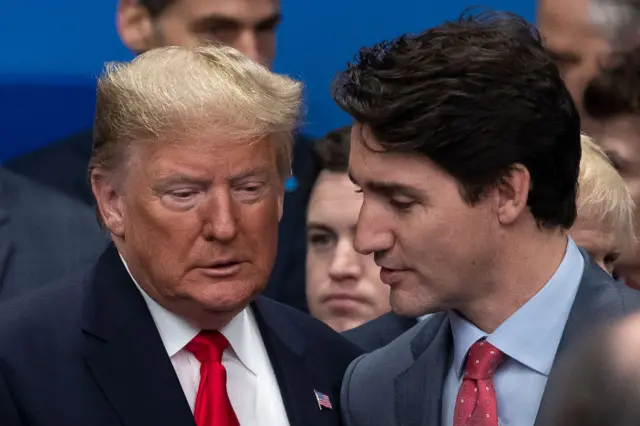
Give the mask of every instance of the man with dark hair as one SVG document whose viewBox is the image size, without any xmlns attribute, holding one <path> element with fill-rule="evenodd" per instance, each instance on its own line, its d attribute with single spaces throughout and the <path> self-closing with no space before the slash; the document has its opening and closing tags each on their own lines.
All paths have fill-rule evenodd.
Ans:
<svg viewBox="0 0 640 426">
<path fill-rule="evenodd" d="M 153 48 L 167 45 L 192 46 L 214 42 L 232 46 L 253 60 L 267 66 L 272 64 L 276 51 L 276 31 L 281 19 L 279 0 L 119 0 L 117 14 L 117 29 L 123 43 L 137 55 Z M 304 288 L 305 228 L 305 210 L 307 194 L 300 190 L 296 190 L 296 179 L 303 179 L 309 167 L 309 140 L 300 134 L 294 144 L 292 169 L 294 178 L 288 182 L 284 213 L 280 228 L 278 257 L 266 295 L 303 311 L 307 310 Z M 91 131 L 87 130 L 62 141 L 56 142 L 33 152 L 6 162 L 5 167 L 12 171 L 55 189 L 92 206 L 96 204 L 89 185 L 87 168 L 91 152 Z"/>
<path fill-rule="evenodd" d="M 552 59 L 544 49 L 536 30 L 518 16 L 490 13 L 468 14 L 417 35 L 408 35 L 361 50 L 357 61 L 336 77 L 332 89 L 335 101 L 355 119 L 351 138 L 350 177 L 364 192 L 354 243 L 359 253 L 374 255 L 383 281 L 391 287 L 391 307 L 396 313 L 413 317 L 434 313 L 387 346 L 353 362 L 347 372 L 342 393 L 343 415 L 347 425 L 534 425 L 545 408 L 544 392 L 556 355 L 594 323 L 619 316 L 640 303 L 640 296 L 617 284 L 566 236 L 576 217 L 576 192 L 580 159 L 580 117 Z"/>
<path fill-rule="evenodd" d="M 595 140 L 606 152 L 625 181 L 632 197 L 636 204 L 640 204 L 640 47 L 625 53 L 613 55 L 609 65 L 588 85 L 584 95 L 585 109 L 595 122 L 593 135 Z M 638 254 L 640 247 L 637 243 L 633 250 L 623 253 L 617 264 L 616 274 L 632 287 L 640 290 L 640 260 Z M 636 234 L 640 229 L 640 213 L 636 210 Z"/>
</svg>

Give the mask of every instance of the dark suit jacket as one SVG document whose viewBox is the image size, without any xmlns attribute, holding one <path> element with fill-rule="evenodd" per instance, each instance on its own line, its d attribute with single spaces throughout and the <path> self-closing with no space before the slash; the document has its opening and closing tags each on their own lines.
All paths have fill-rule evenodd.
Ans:
<svg viewBox="0 0 640 426">
<path fill-rule="evenodd" d="M 68 278 L 58 286 L 44 288 L 24 299 L 17 299 L 0 307 L 0 418 L 2 426 L 139 426 L 144 425 L 195 426 L 193 417 L 172 365 L 144 300 L 123 265 L 115 248 L 109 246 L 92 271 Z M 303 313 L 260 296 L 252 306 L 279 385 L 290 424 L 294 426 L 327 426 L 340 424 L 339 395 L 343 375 L 349 363 L 362 352 L 357 347 L 323 324 Z M 333 410 L 319 409 L 313 390 L 329 395 Z"/>
<path fill-rule="evenodd" d="M 107 235 L 99 229 L 95 214 L 90 208 L 78 202 L 0 168 L 0 300 L 5 300 L 28 292 L 48 282 L 65 275 L 83 265 L 90 266 L 100 255 L 108 243 Z"/>
<path fill-rule="evenodd" d="M 88 168 L 92 147 L 92 131 L 88 130 L 64 140 L 53 143 L 26 155 L 9 160 L 3 165 L 9 170 L 64 193 L 68 196 L 79 200 L 87 205 L 93 206 L 95 202 L 88 179 Z M 264 294 L 273 299 L 308 313 L 305 290 L 306 226 L 306 208 L 308 197 L 308 189 L 303 185 L 296 190 L 290 191 L 285 196 L 283 217 L 280 226 L 278 256 L 269 284 Z M 310 142 L 308 138 L 301 136 L 296 139 L 293 151 L 293 173 L 299 181 L 305 182 L 310 168 Z"/>
<path fill-rule="evenodd" d="M 385 346 L 390 343 L 402 334 L 417 324 L 416 318 L 403 317 L 393 312 L 389 312 L 356 328 L 343 332 L 342 335 L 350 340 L 361 348 L 366 352 L 370 352 Z"/>
<path fill-rule="evenodd" d="M 409 426 L 442 425 L 442 394 L 446 376 L 451 364 L 453 345 L 452 331 L 447 314 L 443 312 L 432 315 L 385 347 L 357 359 L 349 367 L 345 376 L 342 392 L 343 418 L 347 426 Z M 640 293 L 617 283 L 583 253 L 586 259 L 585 270 L 561 339 L 556 359 L 564 353 L 570 345 L 599 325 L 616 319 L 640 308 Z M 555 388 L 558 372 L 554 362 L 541 403 L 536 425 L 546 425 L 546 415 L 551 412 L 549 390 Z"/>
</svg>

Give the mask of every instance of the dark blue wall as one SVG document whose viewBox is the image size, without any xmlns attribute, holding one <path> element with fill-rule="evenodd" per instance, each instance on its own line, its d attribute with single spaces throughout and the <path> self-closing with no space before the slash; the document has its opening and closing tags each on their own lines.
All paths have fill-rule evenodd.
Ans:
<svg viewBox="0 0 640 426">
<path fill-rule="evenodd" d="M 0 1 L 0 37 L 3 47 L 0 57 L 0 160 L 12 157 L 90 126 L 93 112 L 94 80 L 106 60 L 127 60 L 131 56 L 119 41 L 114 28 L 115 0 L 31 0 L 31 1 Z M 276 70 L 303 80 L 307 88 L 307 105 L 306 132 L 318 135 L 334 127 L 348 123 L 348 118 L 333 105 L 328 92 L 328 84 L 335 72 L 341 69 L 360 47 L 406 32 L 416 32 L 445 20 L 454 18 L 466 7 L 479 4 L 465 0 L 409 0 L 393 1 L 371 0 L 282 0 L 284 19 L 279 35 L 279 53 L 275 65 Z M 533 19 L 534 5 L 531 0 L 484 0 L 483 6 L 515 12 L 529 19 Z"/>
</svg>

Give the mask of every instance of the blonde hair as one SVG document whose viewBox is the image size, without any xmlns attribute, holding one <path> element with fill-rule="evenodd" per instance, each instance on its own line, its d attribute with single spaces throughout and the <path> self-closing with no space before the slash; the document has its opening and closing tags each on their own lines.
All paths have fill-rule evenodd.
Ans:
<svg viewBox="0 0 640 426">
<path fill-rule="evenodd" d="M 593 221 L 615 234 L 615 238 L 621 249 L 628 250 L 632 248 L 635 240 L 634 227 L 634 220 L 635 204 L 623 179 L 613 165 L 604 151 L 588 136 L 582 134 L 581 139 L 582 153 L 578 183 L 579 187 L 577 200 L 578 220 L 586 220 Z"/>
<path fill-rule="evenodd" d="M 249 59 L 233 48 L 222 46 L 199 47 L 164 47 L 146 52 L 129 63 L 110 63 L 98 81 L 92 157 L 90 164 L 90 172 L 97 168 L 109 173 L 119 168 L 127 159 L 129 148 L 141 142 L 174 142 L 184 135 L 197 135 L 199 131 L 215 128 L 217 138 L 222 135 L 230 142 L 251 142 L 269 138 L 276 143 L 278 166 L 282 179 L 288 177 L 291 171 L 291 151 L 292 135 L 298 122 L 301 102 L 301 83 L 274 73 Z"/>
</svg>

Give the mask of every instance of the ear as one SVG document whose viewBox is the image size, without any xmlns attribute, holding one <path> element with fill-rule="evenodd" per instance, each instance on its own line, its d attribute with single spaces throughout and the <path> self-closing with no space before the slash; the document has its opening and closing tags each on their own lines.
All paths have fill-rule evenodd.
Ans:
<svg viewBox="0 0 640 426">
<path fill-rule="evenodd" d="M 124 238 L 125 234 L 124 217 L 125 217 L 124 206 L 121 194 L 106 173 L 98 169 L 94 169 L 91 174 L 91 184 L 95 199 L 96 198 L 98 210 L 101 218 L 105 225 L 114 236 Z"/>
<path fill-rule="evenodd" d="M 512 224 L 518 220 L 524 212 L 528 211 L 528 196 L 531 184 L 531 177 L 527 168 L 521 164 L 515 164 L 499 181 L 496 188 L 497 198 L 497 212 L 500 223 L 507 225 Z"/>
<path fill-rule="evenodd" d="M 138 0 L 119 0 L 117 10 L 117 31 L 124 45 L 137 54 L 147 51 L 154 47 L 154 32 L 152 19 L 146 7 L 140 5 Z"/>
<path fill-rule="evenodd" d="M 280 222 L 282 218 L 283 214 L 283 208 L 284 198 L 285 194 L 284 183 L 282 183 L 279 189 L 277 202 L 278 204 L 278 221 Z"/>
</svg>

